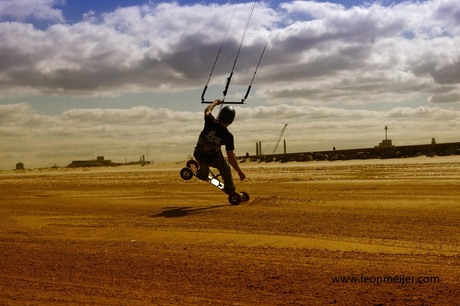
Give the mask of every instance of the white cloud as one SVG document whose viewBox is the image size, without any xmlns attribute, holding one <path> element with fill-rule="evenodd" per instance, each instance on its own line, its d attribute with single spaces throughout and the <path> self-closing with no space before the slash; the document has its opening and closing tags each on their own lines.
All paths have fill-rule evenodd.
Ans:
<svg viewBox="0 0 460 306">
<path fill-rule="evenodd" d="M 269 101 L 273 99 L 309 103 L 341 103 L 366 104 L 368 94 L 383 101 L 404 101 L 412 98 L 414 89 L 430 97 L 439 84 L 449 84 L 459 88 L 460 65 L 458 8 L 455 0 L 432 0 L 421 2 L 407 2 L 387 7 L 376 4 L 349 8 L 327 2 L 297 1 L 284 3 L 276 12 L 262 4 L 256 8 L 236 69 L 238 76 L 234 78 L 233 85 L 244 85 L 248 83 L 271 28 L 270 43 L 256 80 L 257 88 L 251 93 Z M 206 79 L 234 9 L 234 5 L 213 5 L 197 4 L 183 7 L 174 2 L 128 7 L 88 18 L 75 24 L 57 24 L 41 30 L 19 23 L 0 23 L 0 68 L 0 93 L 9 96 L 25 92 L 61 95 L 112 96 L 127 92 L 155 92 L 180 91 L 201 87 Z M 213 78 L 221 84 L 230 71 L 247 17 L 250 2 L 238 7 Z M 53 7 L 53 2 L 41 1 L 42 6 Z"/>
<path fill-rule="evenodd" d="M 40 167 L 49 165 L 67 166 L 72 160 L 89 159 L 97 155 L 103 155 L 115 161 L 136 160 L 149 149 L 151 159 L 158 162 L 184 160 L 188 154 L 192 153 L 199 133 L 203 126 L 203 112 L 186 112 L 146 107 L 135 107 L 128 109 L 73 109 L 54 115 L 42 115 L 26 103 L 8 105 L 0 105 L 0 135 L 2 151 L 0 153 L 0 169 L 11 169 L 16 162 L 24 162 L 27 167 Z M 230 128 L 235 137 L 237 154 L 244 155 L 246 151 L 254 154 L 255 143 L 261 141 L 265 151 L 270 153 L 274 146 L 273 140 L 278 136 L 284 124 L 288 124 L 285 135 L 289 152 L 297 152 L 327 150 L 334 146 L 339 149 L 366 147 L 372 147 L 383 139 L 383 127 L 388 124 L 390 137 L 396 145 L 429 143 L 434 136 L 438 142 L 457 142 L 460 111 L 448 110 L 437 107 L 420 107 L 416 108 L 396 107 L 388 111 L 350 110 L 337 108 L 323 107 L 277 105 L 279 106 L 237 107 L 237 116 L 234 124 Z"/>
<path fill-rule="evenodd" d="M 24 20 L 28 18 L 31 18 L 39 20 L 45 20 L 57 22 L 63 22 L 64 18 L 61 10 L 54 7 L 57 5 L 63 4 L 63 0 L 2 0 L 0 3 L 0 19 L 7 17 L 12 18 L 16 20 Z"/>
</svg>

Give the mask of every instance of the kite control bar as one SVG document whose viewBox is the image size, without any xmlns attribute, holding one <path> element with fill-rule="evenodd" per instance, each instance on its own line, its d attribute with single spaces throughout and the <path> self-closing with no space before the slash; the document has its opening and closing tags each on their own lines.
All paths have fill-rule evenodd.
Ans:
<svg viewBox="0 0 460 306">
<path fill-rule="evenodd" d="M 244 102 L 239 102 L 235 101 L 229 102 L 225 101 L 221 103 L 224 104 L 244 104 Z M 200 103 L 205 104 L 210 104 L 214 102 L 212 101 L 203 101 Z"/>
<path fill-rule="evenodd" d="M 244 104 L 244 103 L 248 96 L 250 92 L 252 85 L 249 85 L 249 86 L 243 99 L 240 99 L 242 100 L 238 102 L 234 101 L 230 102 L 225 101 L 225 96 L 226 98 L 228 88 L 230 84 L 231 79 L 233 75 L 233 71 L 227 79 L 227 82 L 225 88 L 223 92 L 222 105 L 223 103 L 228 104 Z M 205 101 L 205 99 L 204 97 L 208 86 L 207 84 L 204 88 L 204 89 L 201 96 L 201 103 L 206 104 L 210 104 L 214 101 Z"/>
</svg>

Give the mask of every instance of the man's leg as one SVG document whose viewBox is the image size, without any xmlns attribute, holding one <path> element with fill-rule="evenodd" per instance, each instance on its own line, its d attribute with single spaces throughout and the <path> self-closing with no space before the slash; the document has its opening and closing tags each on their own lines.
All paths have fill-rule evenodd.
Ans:
<svg viewBox="0 0 460 306">
<path fill-rule="evenodd" d="M 231 169 L 229 165 L 224 158 L 221 152 L 220 155 L 217 161 L 216 166 L 216 167 L 219 171 L 223 181 L 224 185 L 224 191 L 228 194 L 235 192 L 235 186 L 233 181 Z"/>
<path fill-rule="evenodd" d="M 207 180 L 209 175 L 209 167 L 208 165 L 202 157 L 200 153 L 196 150 L 194 152 L 194 156 L 196 160 L 199 164 L 199 168 L 196 174 L 197 177 L 202 180 Z"/>
</svg>

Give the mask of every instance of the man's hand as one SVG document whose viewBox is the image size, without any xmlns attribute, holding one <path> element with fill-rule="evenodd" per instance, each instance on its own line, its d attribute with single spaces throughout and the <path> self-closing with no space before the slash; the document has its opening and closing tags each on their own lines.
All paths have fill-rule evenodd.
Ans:
<svg viewBox="0 0 460 306">
<path fill-rule="evenodd" d="M 246 177 L 242 170 L 240 168 L 238 164 L 236 159 L 235 154 L 233 151 L 226 151 L 229 163 L 238 174 L 240 178 L 240 180 L 244 180 Z"/>
<path fill-rule="evenodd" d="M 222 103 L 221 99 L 217 99 L 215 100 L 208 106 L 207 107 L 204 112 L 205 117 L 212 113 L 212 109 L 213 110 L 215 106 L 222 104 Z"/>
<path fill-rule="evenodd" d="M 241 171 L 239 171 L 238 174 L 239 176 L 241 181 L 242 181 L 246 178 L 245 174 Z"/>
</svg>

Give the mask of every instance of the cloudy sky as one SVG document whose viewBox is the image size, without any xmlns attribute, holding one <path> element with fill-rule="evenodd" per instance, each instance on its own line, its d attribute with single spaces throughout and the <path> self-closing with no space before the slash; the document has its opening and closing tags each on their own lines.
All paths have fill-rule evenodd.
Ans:
<svg viewBox="0 0 460 306">
<path fill-rule="evenodd" d="M 460 7 L 457 0 L 381 1 L 338 0 L 324 1 L 256 1 L 251 20 L 247 23 L 254 1 L 216 1 L 80 0 L 0 0 L 0 169 L 12 169 L 18 161 L 30 168 L 67 165 L 73 160 L 94 158 L 100 155 L 117 162 L 138 160 L 142 154 L 157 162 L 183 160 L 191 153 L 203 124 L 201 96 L 217 54 L 221 50 L 206 93 L 206 100 L 221 98 L 225 83 L 235 62 L 234 75 L 225 101 L 239 101 L 244 96 L 266 42 L 267 46 L 246 104 L 236 106 L 237 119 L 230 129 L 236 137 L 236 154 L 255 153 L 255 143 L 261 140 L 264 152 L 271 153 L 276 139 L 284 125 L 288 124 L 285 136 L 289 152 L 374 147 L 384 138 L 384 127 L 389 126 L 389 136 L 395 145 L 424 144 L 435 138 L 438 143 L 460 141 Z M 235 59 L 240 43 L 241 48 L 236 64 Z"/>
</svg>

